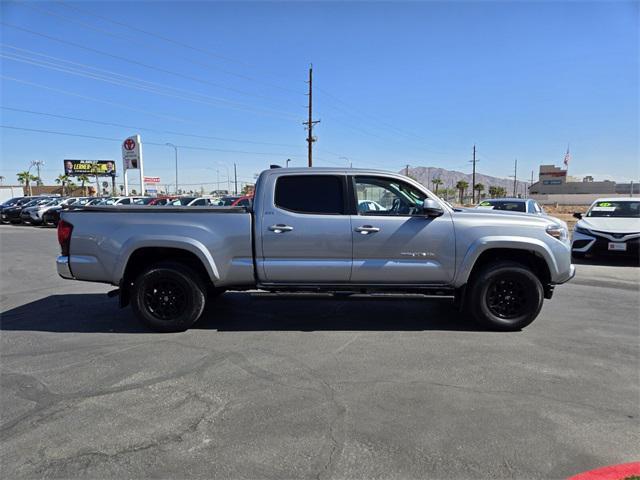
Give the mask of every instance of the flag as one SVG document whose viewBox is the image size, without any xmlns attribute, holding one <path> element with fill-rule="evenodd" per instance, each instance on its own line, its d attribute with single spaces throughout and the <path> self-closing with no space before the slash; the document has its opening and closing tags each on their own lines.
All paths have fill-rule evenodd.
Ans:
<svg viewBox="0 0 640 480">
<path fill-rule="evenodd" d="M 570 152 L 569 147 L 568 145 L 564 158 L 564 164 L 567 169 L 570 161 Z"/>
</svg>

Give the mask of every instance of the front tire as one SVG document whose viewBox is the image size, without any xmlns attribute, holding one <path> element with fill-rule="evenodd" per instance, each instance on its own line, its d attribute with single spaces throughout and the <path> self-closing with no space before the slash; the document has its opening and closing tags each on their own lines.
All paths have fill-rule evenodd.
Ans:
<svg viewBox="0 0 640 480">
<path fill-rule="evenodd" d="M 470 294 L 468 307 L 477 321 L 490 329 L 506 331 L 518 331 L 533 322 L 540 312 L 544 297 L 544 290 L 541 282 L 538 278 L 527 266 L 514 262 L 502 262 L 486 266 L 471 279 Z"/>
<path fill-rule="evenodd" d="M 163 262 L 152 266 L 141 273 L 133 283 L 131 299 L 132 307 L 137 317 L 144 323 L 156 331 L 165 332 L 174 332 L 187 330 L 198 320 L 204 309 L 206 301 L 206 289 L 197 273 L 186 266 L 178 263 L 168 262 Z"/>
</svg>

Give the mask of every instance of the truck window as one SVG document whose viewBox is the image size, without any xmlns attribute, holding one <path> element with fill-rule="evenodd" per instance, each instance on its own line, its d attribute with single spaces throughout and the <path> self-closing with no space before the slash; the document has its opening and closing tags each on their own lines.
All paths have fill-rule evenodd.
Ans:
<svg viewBox="0 0 640 480">
<path fill-rule="evenodd" d="M 325 214 L 336 215 L 345 214 L 345 197 L 343 189 L 343 177 L 328 175 L 302 175 L 292 176 L 283 176 L 277 179 L 275 191 L 275 205 L 282 209 L 305 214 Z"/>
<path fill-rule="evenodd" d="M 355 177 L 355 189 L 357 197 L 357 207 L 359 215 L 411 215 L 417 213 L 420 209 L 426 197 L 426 195 L 410 185 L 395 179 L 375 177 Z"/>
</svg>

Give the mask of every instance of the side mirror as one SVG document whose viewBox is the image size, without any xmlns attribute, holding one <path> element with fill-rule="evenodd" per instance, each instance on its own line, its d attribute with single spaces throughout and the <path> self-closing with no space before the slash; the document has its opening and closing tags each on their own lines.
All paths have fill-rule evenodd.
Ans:
<svg viewBox="0 0 640 480">
<path fill-rule="evenodd" d="M 435 200 L 429 199 L 425 199 L 423 204 L 422 211 L 423 215 L 430 217 L 438 217 L 444 214 L 444 210 L 441 207 Z"/>
<path fill-rule="evenodd" d="M 582 219 L 582 213 L 578 212 L 574 212 L 573 215 L 573 217 L 578 219 Z"/>
</svg>

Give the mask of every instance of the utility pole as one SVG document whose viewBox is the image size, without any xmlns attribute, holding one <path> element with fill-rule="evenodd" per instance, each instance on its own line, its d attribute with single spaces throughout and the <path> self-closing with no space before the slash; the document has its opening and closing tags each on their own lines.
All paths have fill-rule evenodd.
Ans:
<svg viewBox="0 0 640 480">
<path fill-rule="evenodd" d="M 167 143 L 164 145 L 174 148 L 175 156 L 175 180 L 176 190 L 176 194 L 177 196 L 179 192 L 178 183 L 178 147 L 175 145 L 171 143 Z"/>
<path fill-rule="evenodd" d="M 409 169 L 410 165 L 408 163 L 405 168 L 405 176 L 407 176 L 408 178 L 409 174 Z"/>
<path fill-rule="evenodd" d="M 476 147 L 474 143 L 473 150 L 473 156 L 471 162 L 473 164 L 472 175 L 472 203 L 476 204 L 475 203 L 475 191 L 476 179 L 475 181 L 476 173 Z"/>
<path fill-rule="evenodd" d="M 235 161 L 234 163 L 234 179 L 235 187 L 234 192 L 236 196 L 238 193 L 237 173 L 237 169 Z"/>
<path fill-rule="evenodd" d="M 517 159 L 516 157 L 514 164 L 514 173 L 513 178 L 514 176 L 514 182 L 513 187 L 514 197 L 516 197 L 517 175 Z"/>
<path fill-rule="evenodd" d="M 309 78 L 308 82 L 309 86 L 308 101 L 308 121 L 302 123 L 307 126 L 308 134 L 307 138 L 308 146 L 308 166 L 312 168 L 312 145 L 316 140 L 313 136 L 313 126 L 321 121 L 320 120 L 314 121 L 312 118 L 312 76 L 313 68 L 311 63 L 309 70 Z"/>
</svg>

